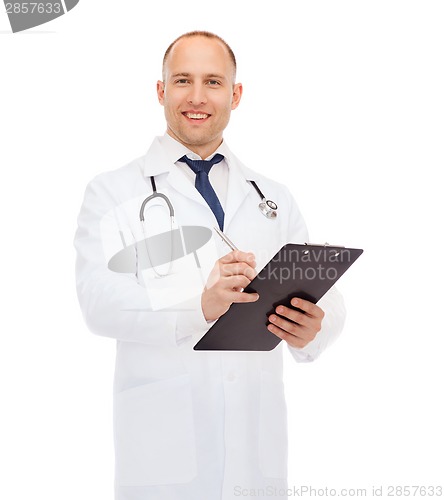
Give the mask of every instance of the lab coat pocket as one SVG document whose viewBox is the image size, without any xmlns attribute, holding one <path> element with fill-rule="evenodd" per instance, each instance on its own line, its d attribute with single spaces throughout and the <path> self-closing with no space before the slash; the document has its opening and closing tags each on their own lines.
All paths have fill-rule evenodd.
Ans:
<svg viewBox="0 0 444 500">
<path fill-rule="evenodd" d="M 286 407 L 283 383 L 281 379 L 266 371 L 261 371 L 261 378 L 260 412 L 259 431 L 259 466 L 261 471 L 266 477 L 283 478 L 287 477 L 287 448 L 288 448 Z"/>
<path fill-rule="evenodd" d="M 115 394 L 114 399 L 116 470 L 116 484 L 122 486 L 145 486 L 159 484 L 184 483 L 192 480 L 197 474 L 195 439 L 190 380 L 188 375 L 183 375 L 159 381 L 132 388 Z"/>
</svg>

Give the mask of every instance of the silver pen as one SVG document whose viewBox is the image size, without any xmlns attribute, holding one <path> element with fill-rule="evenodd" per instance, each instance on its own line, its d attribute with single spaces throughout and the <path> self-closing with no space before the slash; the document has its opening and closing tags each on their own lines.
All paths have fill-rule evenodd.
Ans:
<svg viewBox="0 0 444 500">
<path fill-rule="evenodd" d="M 238 249 L 231 241 L 219 228 L 215 227 L 214 228 L 214 229 L 216 232 L 221 238 L 233 251 Z"/>
</svg>

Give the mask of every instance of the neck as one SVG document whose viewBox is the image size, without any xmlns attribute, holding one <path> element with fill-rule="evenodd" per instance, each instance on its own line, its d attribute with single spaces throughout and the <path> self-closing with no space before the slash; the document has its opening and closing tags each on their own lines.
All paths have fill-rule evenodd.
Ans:
<svg viewBox="0 0 444 500">
<path fill-rule="evenodd" d="M 182 140 L 178 137 L 168 128 L 167 132 L 171 137 L 186 147 L 193 152 L 198 155 L 203 159 L 207 158 L 209 156 L 214 153 L 223 142 L 223 138 L 218 138 L 214 140 L 209 143 L 203 144 L 190 144 Z"/>
</svg>

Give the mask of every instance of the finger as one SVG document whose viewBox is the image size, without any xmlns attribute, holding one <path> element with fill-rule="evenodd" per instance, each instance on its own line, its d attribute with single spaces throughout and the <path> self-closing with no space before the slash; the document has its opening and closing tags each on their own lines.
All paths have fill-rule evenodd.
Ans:
<svg viewBox="0 0 444 500">
<path fill-rule="evenodd" d="M 238 289 L 247 287 L 249 285 L 250 281 L 246 276 L 242 275 L 233 275 L 235 276 L 226 277 L 222 277 L 222 284 L 223 288 L 228 289 Z"/>
<path fill-rule="evenodd" d="M 292 298 L 291 301 L 291 305 L 300 309 L 305 312 L 309 316 L 322 319 L 325 315 L 323 310 L 315 304 L 307 300 L 299 298 Z"/>
<path fill-rule="evenodd" d="M 227 264 L 237 262 L 244 262 L 250 266 L 250 267 L 255 268 L 256 266 L 255 257 L 253 253 L 249 252 L 244 252 L 239 250 L 235 250 L 218 259 L 221 264 Z"/>
<path fill-rule="evenodd" d="M 230 301 L 231 299 L 233 303 L 249 303 L 257 301 L 259 298 L 259 294 L 257 293 L 252 293 L 240 292 L 236 291 L 232 293 L 234 294 L 230 297 Z"/>
<path fill-rule="evenodd" d="M 308 343 L 308 341 L 296 336 L 289 333 L 281 329 L 273 324 L 269 324 L 267 327 L 269 331 L 281 339 L 287 342 L 291 347 L 301 348 L 305 347 Z"/>
<path fill-rule="evenodd" d="M 320 323 L 318 320 L 310 319 L 309 320 L 306 326 L 301 325 L 289 320 L 282 318 L 279 316 L 273 314 L 269 316 L 269 321 L 274 325 L 285 332 L 301 339 L 308 342 L 314 339 L 317 333 L 320 329 Z"/>
<path fill-rule="evenodd" d="M 253 268 L 246 264 L 237 262 L 236 263 L 224 264 L 220 264 L 220 275 L 224 276 L 243 275 L 250 279 L 250 281 L 256 277 L 257 273 Z"/>
<path fill-rule="evenodd" d="M 308 313 L 303 312 L 290 308 L 281 305 L 276 307 L 276 313 L 284 317 L 293 322 L 303 326 L 308 326 L 312 320 L 312 317 L 307 314 Z"/>
<path fill-rule="evenodd" d="M 277 315 L 271 314 L 268 319 L 274 325 L 285 332 L 298 337 L 302 338 L 303 334 L 302 332 L 304 327 L 292 321 L 283 318 Z"/>
</svg>

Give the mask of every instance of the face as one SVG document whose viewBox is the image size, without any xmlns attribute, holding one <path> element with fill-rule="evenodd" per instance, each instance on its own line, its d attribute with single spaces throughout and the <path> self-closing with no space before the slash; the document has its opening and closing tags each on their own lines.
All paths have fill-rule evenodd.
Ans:
<svg viewBox="0 0 444 500">
<path fill-rule="evenodd" d="M 164 82 L 157 82 L 157 90 L 159 102 L 164 106 L 168 134 L 183 144 L 203 158 L 213 153 L 222 142 L 222 134 L 229 121 L 231 113 L 239 104 L 242 93 L 242 84 L 234 84 L 233 77 L 234 70 L 233 64 L 225 47 L 219 40 L 199 36 L 180 39 L 174 46 L 168 57 L 165 67 Z"/>
</svg>

